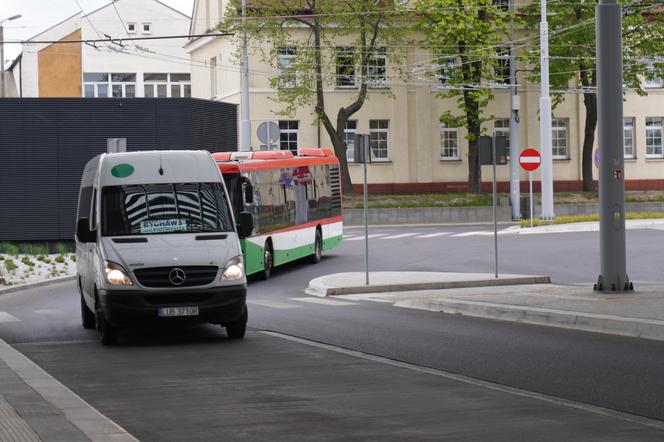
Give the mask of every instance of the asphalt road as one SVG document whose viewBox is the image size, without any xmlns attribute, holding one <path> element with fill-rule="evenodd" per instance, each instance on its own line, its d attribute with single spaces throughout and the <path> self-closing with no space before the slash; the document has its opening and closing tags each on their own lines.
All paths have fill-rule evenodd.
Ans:
<svg viewBox="0 0 664 442">
<path fill-rule="evenodd" d="M 358 239 L 362 229 L 347 229 L 348 239 L 340 248 L 327 252 L 319 265 L 298 263 L 276 270 L 269 281 L 253 281 L 250 286 L 250 326 L 254 331 L 267 330 L 452 373 L 646 417 L 664 420 L 664 376 L 664 343 L 400 309 L 375 303 L 345 302 L 308 297 L 301 292 L 309 279 L 329 273 L 364 270 L 364 242 Z M 150 410 L 150 400 L 158 400 L 163 391 L 145 391 L 152 375 L 159 377 L 160 367 L 175 367 L 164 374 L 166 380 L 190 374 L 194 383 L 191 397 L 201 398 L 200 381 L 205 386 L 211 375 L 200 363 L 205 360 L 233 373 L 233 361 L 226 362 L 217 352 L 226 352 L 228 345 L 208 347 L 210 343 L 226 342 L 220 328 L 209 326 L 152 332 L 129 331 L 123 338 L 124 346 L 108 350 L 94 343 L 94 333 L 81 328 L 74 284 L 68 283 L 0 296 L 0 309 L 18 320 L 0 323 L 0 336 L 30 357 L 110 417 L 147 440 L 166 435 L 173 425 L 164 425 L 162 434 L 157 423 L 176 411 L 160 409 L 144 427 L 122 402 L 122 395 L 112 395 L 112 383 L 124 378 L 121 392 L 137 390 L 145 394 L 134 401 L 139 410 Z M 491 226 L 464 227 L 396 227 L 371 230 L 377 236 L 370 245 L 372 270 L 401 270 L 493 272 L 493 238 L 477 232 L 490 232 Z M 597 233 L 500 236 L 500 270 L 505 273 L 548 274 L 558 283 L 586 283 L 590 289 L 598 271 Z M 628 231 L 628 271 L 634 283 L 664 282 L 664 277 L 658 269 L 663 231 Z M 245 348 L 279 347 L 257 332 L 250 333 Z M 415 423 L 433 403 L 427 400 L 398 418 Z M 510 401 L 507 394 L 499 401 L 517 417 L 525 408 Z M 425 418 L 421 423 L 424 439 L 441 430 Z M 484 434 L 503 435 L 505 440 L 515 439 L 487 422 Z M 639 439 L 639 434 L 623 433 L 604 422 L 598 426 L 613 430 L 624 439 Z M 352 367 L 366 377 L 388 376 L 365 367 Z M 188 429 L 192 423 L 201 424 L 207 414 L 198 419 L 187 413 Z M 192 348 L 198 348 L 210 358 L 192 357 Z M 563 417 L 560 410 L 547 418 L 549 423 Z M 590 432 L 584 440 L 609 437 Z M 187 396 L 186 386 L 179 385 L 178 394 Z M 238 365 L 237 374 L 249 370 L 246 365 Z M 482 440 L 480 432 L 465 436 Z M 396 412 L 386 409 L 383 420 Z M 326 360 L 327 354 L 315 354 L 315 358 Z M 360 441 L 363 433 L 352 433 Z M 381 404 L 379 391 L 375 406 Z M 557 429 L 551 435 L 563 436 Z M 478 395 L 478 404 L 486 399 Z M 590 422 L 587 416 L 578 422 Z"/>
</svg>

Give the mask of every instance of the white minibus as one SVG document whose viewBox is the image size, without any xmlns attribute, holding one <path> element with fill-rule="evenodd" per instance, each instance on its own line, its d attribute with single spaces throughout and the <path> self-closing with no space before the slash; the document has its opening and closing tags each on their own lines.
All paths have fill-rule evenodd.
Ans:
<svg viewBox="0 0 664 442">
<path fill-rule="evenodd" d="M 115 343 L 118 329 L 126 326 L 162 324 L 181 322 L 207 322 L 224 326 L 228 336 L 235 339 L 244 338 L 248 315 L 246 303 L 246 279 L 237 229 L 245 235 L 251 234 L 253 223 L 250 213 L 241 213 L 237 228 L 225 186 L 218 167 L 207 151 L 187 151 L 149 151 L 98 155 L 87 163 L 82 176 L 78 204 L 76 230 L 77 282 L 80 295 L 82 323 L 85 328 L 96 328 L 101 342 L 106 345 Z"/>
</svg>

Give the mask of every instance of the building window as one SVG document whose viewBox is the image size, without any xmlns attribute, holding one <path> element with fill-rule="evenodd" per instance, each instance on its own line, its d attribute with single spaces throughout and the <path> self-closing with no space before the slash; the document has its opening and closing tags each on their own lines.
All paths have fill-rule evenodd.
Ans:
<svg viewBox="0 0 664 442">
<path fill-rule="evenodd" d="M 369 137 L 372 161 L 389 161 L 389 145 L 388 140 L 389 124 L 389 120 L 370 120 L 369 129 Z"/>
<path fill-rule="evenodd" d="M 368 83 L 370 87 L 385 87 L 387 78 L 386 65 L 386 48 L 376 48 L 368 58 L 367 63 L 367 69 Z"/>
<path fill-rule="evenodd" d="M 510 148 L 509 143 L 510 145 L 510 136 L 509 123 L 510 123 L 509 119 L 496 119 L 494 122 L 494 136 L 502 136 L 506 137 L 507 141 L 507 158 L 509 158 Z"/>
<path fill-rule="evenodd" d="M 624 119 L 623 133 L 624 143 L 624 158 L 635 158 L 634 141 L 634 118 L 629 117 Z"/>
<path fill-rule="evenodd" d="M 646 65 L 647 72 L 645 78 L 645 82 L 644 86 L 647 88 L 658 88 L 662 87 L 662 82 L 661 77 L 657 76 L 657 72 L 655 67 L 654 62 L 648 62 Z"/>
<path fill-rule="evenodd" d="M 209 67 L 211 95 L 212 98 L 216 97 L 218 93 L 217 72 L 217 62 L 216 57 L 212 57 L 209 61 Z"/>
<path fill-rule="evenodd" d="M 440 139 L 441 145 L 440 160 L 459 160 L 458 141 L 458 129 L 449 127 L 444 123 L 440 123 Z"/>
<path fill-rule="evenodd" d="M 346 144 L 347 153 L 350 149 L 353 153 L 350 155 L 354 155 L 355 136 L 357 131 L 357 120 L 347 120 L 344 130 L 344 140 Z M 351 158 L 346 158 L 349 159 Z"/>
<path fill-rule="evenodd" d="M 128 73 L 111 73 L 111 96 L 115 98 L 133 98 L 137 95 L 135 93 L 136 81 L 136 74 Z"/>
<path fill-rule="evenodd" d="M 354 47 L 336 47 L 336 86 L 342 88 L 350 88 L 355 87 L 355 68 Z"/>
<path fill-rule="evenodd" d="M 554 118 L 552 121 L 552 159 L 568 159 L 568 124 L 566 119 L 558 119 Z"/>
<path fill-rule="evenodd" d="M 648 117 L 646 120 L 646 157 L 651 158 L 663 158 L 662 143 L 662 117 Z"/>
<path fill-rule="evenodd" d="M 298 148 L 298 121 L 286 120 L 279 120 L 280 138 L 280 150 L 290 150 L 293 154 L 297 154 Z"/>
<path fill-rule="evenodd" d="M 142 29 L 144 34 L 151 34 L 152 32 L 151 23 L 147 22 L 146 23 L 142 23 Z"/>
<path fill-rule="evenodd" d="M 83 73 L 84 89 L 83 88 L 84 97 L 109 97 L 109 73 Z"/>
<path fill-rule="evenodd" d="M 296 86 L 297 82 L 297 77 L 294 66 L 297 52 L 296 47 L 292 46 L 278 48 L 277 57 L 277 65 L 279 80 L 279 86 L 283 88 L 292 88 Z"/>
<path fill-rule="evenodd" d="M 495 69 L 496 82 L 504 84 L 510 84 L 510 54 L 508 48 L 501 48 L 497 50 L 497 63 Z"/>
<path fill-rule="evenodd" d="M 449 82 L 453 75 L 454 70 L 456 65 L 455 63 L 455 59 L 452 57 L 443 56 L 438 58 L 438 65 L 436 66 L 436 70 L 438 78 L 438 82 L 439 86 L 443 86 Z"/>
<path fill-rule="evenodd" d="M 135 33 L 137 32 L 136 23 L 134 22 L 128 22 L 127 25 L 127 32 L 130 33 Z"/>
<path fill-rule="evenodd" d="M 191 97 L 191 78 L 190 74 L 176 73 L 169 74 L 170 90 L 170 97 Z"/>
<path fill-rule="evenodd" d="M 176 73 L 166 74 L 168 73 L 144 73 L 144 96 L 150 98 L 183 97 L 191 97 L 191 89 L 190 74 Z"/>
</svg>

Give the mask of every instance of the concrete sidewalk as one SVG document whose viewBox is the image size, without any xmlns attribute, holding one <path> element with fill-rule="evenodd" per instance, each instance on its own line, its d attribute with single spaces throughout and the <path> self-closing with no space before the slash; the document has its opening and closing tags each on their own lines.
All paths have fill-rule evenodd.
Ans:
<svg viewBox="0 0 664 442">
<path fill-rule="evenodd" d="M 126 442 L 138 440 L 122 428 L 104 416 L 65 386 L 59 382 L 22 354 L 0 339 L 0 441 L 65 441 L 69 442 L 86 441 L 108 441 Z"/>
<path fill-rule="evenodd" d="M 306 290 L 308 294 L 389 303 L 399 307 L 478 317 L 626 336 L 664 340 L 664 285 L 641 285 L 635 282 L 635 291 L 630 293 L 597 293 L 592 290 L 592 284 L 581 286 L 550 285 L 548 277 L 536 276 L 504 275 L 497 279 L 491 274 L 422 273 L 416 272 L 375 272 L 370 274 L 370 285 L 366 287 L 364 273 L 344 273 L 326 276 L 312 280 Z"/>
</svg>

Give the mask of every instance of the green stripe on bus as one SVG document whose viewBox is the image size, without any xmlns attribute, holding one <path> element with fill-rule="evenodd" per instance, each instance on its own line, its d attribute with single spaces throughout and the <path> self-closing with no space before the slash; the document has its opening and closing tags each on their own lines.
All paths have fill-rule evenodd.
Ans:
<svg viewBox="0 0 664 442">
<path fill-rule="evenodd" d="M 341 244 L 343 235 L 339 235 L 331 238 L 329 238 L 323 241 L 323 249 L 325 250 L 333 248 Z"/>
<path fill-rule="evenodd" d="M 263 248 L 257 245 L 246 239 L 241 239 L 240 241 L 244 259 L 245 273 L 249 275 L 263 270 Z"/>
</svg>

